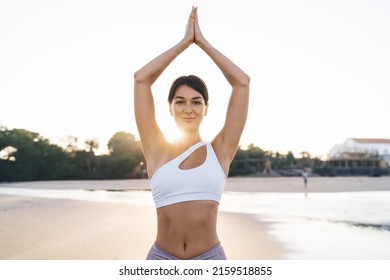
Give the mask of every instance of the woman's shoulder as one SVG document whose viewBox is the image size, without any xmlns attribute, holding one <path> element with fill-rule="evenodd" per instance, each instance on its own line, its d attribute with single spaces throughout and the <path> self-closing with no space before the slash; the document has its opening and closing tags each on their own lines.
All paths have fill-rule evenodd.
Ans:
<svg viewBox="0 0 390 280">
<path fill-rule="evenodd" d="M 162 165 L 169 159 L 171 154 L 173 153 L 172 144 L 168 142 L 164 143 L 156 143 L 156 144 L 149 147 L 147 153 L 144 151 L 145 156 L 147 164 L 147 166 L 149 177 L 153 177 L 152 176 L 158 168 Z"/>
</svg>

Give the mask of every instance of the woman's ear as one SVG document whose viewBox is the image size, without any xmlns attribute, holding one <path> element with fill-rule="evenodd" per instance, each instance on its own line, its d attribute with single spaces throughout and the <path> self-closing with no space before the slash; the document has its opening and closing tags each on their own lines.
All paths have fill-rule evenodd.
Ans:
<svg viewBox="0 0 390 280">
<path fill-rule="evenodd" d="M 204 116 L 207 116 L 208 110 L 209 103 L 208 105 L 207 103 L 205 110 Z"/>
</svg>

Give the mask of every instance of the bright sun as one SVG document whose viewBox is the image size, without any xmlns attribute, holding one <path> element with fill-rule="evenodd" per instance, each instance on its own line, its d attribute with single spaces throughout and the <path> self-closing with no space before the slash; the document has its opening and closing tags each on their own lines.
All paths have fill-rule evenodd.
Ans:
<svg viewBox="0 0 390 280">
<path fill-rule="evenodd" d="M 160 124 L 161 131 L 162 131 L 166 138 L 168 142 L 172 143 L 173 142 L 179 138 L 181 137 L 180 131 L 177 128 L 173 120 L 172 119 L 168 119 L 168 120 Z"/>
</svg>

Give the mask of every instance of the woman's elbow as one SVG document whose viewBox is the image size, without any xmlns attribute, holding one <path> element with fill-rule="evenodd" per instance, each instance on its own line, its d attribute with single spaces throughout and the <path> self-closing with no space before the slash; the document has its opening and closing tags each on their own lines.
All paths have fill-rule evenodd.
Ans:
<svg viewBox="0 0 390 280">
<path fill-rule="evenodd" d="M 250 76 L 246 74 L 244 74 L 238 81 L 237 85 L 241 87 L 249 87 L 250 83 Z"/>
<path fill-rule="evenodd" d="M 140 72 L 141 71 L 137 71 L 133 74 L 134 82 L 136 83 L 140 83 L 144 81 L 144 77 L 143 76 Z"/>
<path fill-rule="evenodd" d="M 136 71 L 133 76 L 134 76 L 134 83 L 139 84 L 141 84 L 150 85 L 154 83 L 155 79 L 153 76 L 154 75 L 148 75 L 141 70 L 143 69 Z"/>
<path fill-rule="evenodd" d="M 250 79 L 251 79 L 249 75 L 245 74 L 246 78 L 245 76 L 245 85 L 249 87 L 250 83 Z"/>
</svg>

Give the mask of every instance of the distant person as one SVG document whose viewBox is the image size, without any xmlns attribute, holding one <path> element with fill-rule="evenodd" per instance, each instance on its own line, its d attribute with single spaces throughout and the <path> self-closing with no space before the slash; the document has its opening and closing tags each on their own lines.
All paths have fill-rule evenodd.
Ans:
<svg viewBox="0 0 390 280">
<path fill-rule="evenodd" d="M 305 170 L 303 170 L 302 175 L 304 181 L 305 195 L 306 197 L 307 195 L 307 190 L 308 176 L 308 172 Z"/>
<path fill-rule="evenodd" d="M 304 181 L 304 185 L 306 188 L 307 184 L 308 176 L 308 172 L 304 170 L 302 173 L 302 176 Z"/>
<path fill-rule="evenodd" d="M 199 28 L 197 8 L 193 7 L 189 17 L 184 37 L 180 42 L 152 60 L 134 74 L 134 97 L 135 115 L 143 150 L 147 163 L 147 170 L 153 197 L 157 210 L 157 237 L 148 254 L 146 259 L 226 259 L 225 253 L 220 243 L 216 229 L 219 202 L 224 189 L 230 165 L 235 155 L 247 117 L 249 94 L 249 76 L 208 42 Z M 202 79 L 193 75 L 179 77 L 172 84 L 168 95 L 169 110 L 182 134 L 181 138 L 172 143 L 168 142 L 156 121 L 152 89 L 152 85 L 175 58 L 194 43 L 206 53 L 221 71 L 232 88 L 224 125 L 211 142 L 203 142 L 199 131 L 203 118 L 207 114 L 209 97 L 206 85 Z M 159 29 L 159 24 L 155 22 L 156 32 L 167 32 Z M 218 107 L 218 96 L 215 103 Z M 193 64 L 198 64 L 194 59 Z"/>
</svg>

